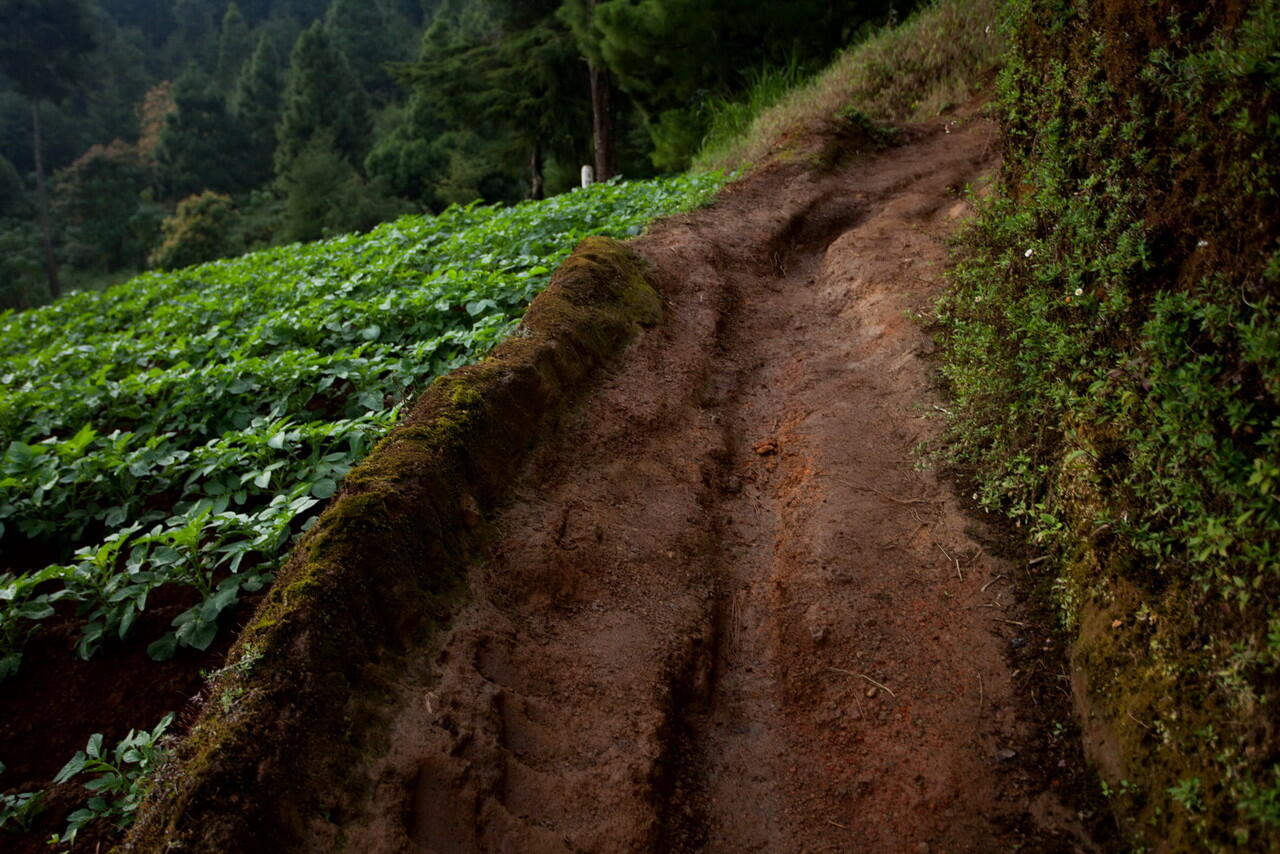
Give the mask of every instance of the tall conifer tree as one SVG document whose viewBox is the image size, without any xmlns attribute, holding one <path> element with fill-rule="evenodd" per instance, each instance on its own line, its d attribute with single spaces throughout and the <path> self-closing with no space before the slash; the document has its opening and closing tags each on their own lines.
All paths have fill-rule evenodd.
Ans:
<svg viewBox="0 0 1280 854">
<path fill-rule="evenodd" d="M 253 49 L 253 44 L 248 25 L 237 4 L 233 1 L 228 6 L 222 21 L 218 45 L 217 76 L 219 82 L 225 91 L 234 83 L 243 63 L 247 60 Z"/>
<path fill-rule="evenodd" d="M 176 27 L 168 45 L 172 67 L 182 67 L 186 64 L 194 62 L 207 72 L 212 72 L 215 66 L 218 34 L 212 6 L 203 0 L 174 0 L 173 15 Z"/>
<path fill-rule="evenodd" d="M 407 59 L 412 45 L 403 39 L 405 27 L 398 27 L 379 0 L 333 0 L 326 13 L 324 20 L 326 32 L 335 48 L 344 53 L 366 91 L 375 95 L 390 94 L 392 79 L 384 67 L 388 62 Z"/>
<path fill-rule="evenodd" d="M 489 138 L 506 138 L 526 158 L 530 197 L 543 195 L 543 165 L 549 154 L 576 161 L 587 119 L 586 79 L 581 72 L 574 40 L 567 27 L 554 16 L 559 0 L 491 0 L 487 3 L 445 7 L 450 17 L 439 16 L 425 39 L 420 61 L 403 69 L 404 77 L 418 84 L 418 92 L 435 106 L 435 111 L 453 127 Z"/>
<path fill-rule="evenodd" d="M 360 170 L 371 141 L 372 127 L 368 98 L 345 55 L 334 47 L 320 22 L 316 22 L 299 36 L 291 54 L 290 71 L 283 99 L 281 118 L 277 126 L 276 176 L 283 175 L 310 141 L 320 136 L 326 136 L 334 151 Z"/>
<path fill-rule="evenodd" d="M 208 77 L 195 66 L 190 66 L 176 82 L 172 93 L 175 106 L 160 137 L 158 156 L 169 194 L 177 198 L 206 190 L 229 193 L 245 189 L 247 185 L 243 151 L 243 141 L 236 123 L 230 120 L 223 97 Z"/>
<path fill-rule="evenodd" d="M 247 145 L 246 159 L 251 176 L 251 185 L 257 186 L 269 180 L 273 172 L 273 158 L 276 146 L 276 126 L 279 121 L 282 83 L 279 57 L 270 39 L 264 34 L 260 39 L 251 59 L 243 65 L 236 84 L 234 98 L 234 115 L 244 135 Z"/>
</svg>

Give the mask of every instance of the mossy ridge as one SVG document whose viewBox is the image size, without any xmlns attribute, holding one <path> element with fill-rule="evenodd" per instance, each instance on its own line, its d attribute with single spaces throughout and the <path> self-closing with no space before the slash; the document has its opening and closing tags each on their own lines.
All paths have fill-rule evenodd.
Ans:
<svg viewBox="0 0 1280 854">
<path fill-rule="evenodd" d="M 660 322 L 662 305 L 641 259 L 621 243 L 594 236 L 583 241 L 531 305 L 520 327 L 483 362 L 456 371 L 435 381 L 406 418 L 346 479 L 340 492 L 294 552 L 251 623 L 228 654 L 230 663 L 252 658 L 252 668 L 227 667 L 211 682 L 211 693 L 229 698 L 227 703 L 209 703 L 141 811 L 138 822 L 118 851 L 299 851 L 310 824 L 341 820 L 344 808 L 360 798 L 364 762 L 387 748 L 379 729 L 387 720 L 396 675 L 406 666 L 406 654 L 428 642 L 456 607 L 468 564 L 485 532 L 467 508 L 494 508 L 528 449 L 583 388 L 590 374 L 623 348 L 638 326 Z"/>
</svg>

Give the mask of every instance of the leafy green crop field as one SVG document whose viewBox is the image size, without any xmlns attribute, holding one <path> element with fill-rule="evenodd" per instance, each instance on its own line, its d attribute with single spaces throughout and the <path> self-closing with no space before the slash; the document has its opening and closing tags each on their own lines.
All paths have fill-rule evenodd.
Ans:
<svg viewBox="0 0 1280 854">
<path fill-rule="evenodd" d="M 156 589 L 176 585 L 192 590 L 194 603 L 160 637 L 148 638 L 151 657 L 166 658 L 180 647 L 207 648 L 217 634 L 219 614 L 268 582 L 319 503 L 335 493 L 343 476 L 394 423 L 404 402 L 433 378 L 484 354 L 517 323 L 527 303 L 548 283 L 551 271 L 585 235 L 636 235 L 650 219 L 703 204 L 725 179 L 712 175 L 607 184 L 513 207 L 454 207 L 435 217 L 406 217 L 365 234 L 281 248 L 174 272 L 147 274 L 104 292 L 74 295 L 42 309 L 0 316 L 0 569 L 0 680 L 19 670 L 24 645 L 43 619 L 72 609 L 84 621 L 77 652 L 89 659 L 102 645 L 127 636 Z"/>
</svg>

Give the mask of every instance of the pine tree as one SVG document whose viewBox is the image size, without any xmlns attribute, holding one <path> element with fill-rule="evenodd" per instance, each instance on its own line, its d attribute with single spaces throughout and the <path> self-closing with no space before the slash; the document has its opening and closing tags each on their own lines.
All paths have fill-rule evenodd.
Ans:
<svg viewBox="0 0 1280 854">
<path fill-rule="evenodd" d="M 173 18 L 176 23 L 176 28 L 169 40 L 167 48 L 171 68 L 180 68 L 189 63 L 195 63 L 207 72 L 214 69 L 218 36 L 212 6 L 205 0 L 173 0 Z"/>
<path fill-rule="evenodd" d="M 175 83 L 172 92 L 175 108 L 168 116 L 160 138 L 158 157 L 169 194 L 180 197 L 206 190 L 228 193 L 247 188 L 247 177 L 242 155 L 244 145 L 237 124 L 230 120 L 224 99 L 210 79 L 192 65 Z"/>
<path fill-rule="evenodd" d="M 530 197 L 543 195 L 543 165 L 549 155 L 576 162 L 587 121 L 587 95 L 573 38 L 567 28 L 555 18 L 556 0 L 537 2 L 490 1 L 486 4 L 446 5 L 426 35 L 420 60 L 402 70 L 404 78 L 417 84 L 417 92 L 450 127 L 495 141 L 504 140 L 526 160 Z M 473 173 L 457 164 L 450 172 Z"/>
<path fill-rule="evenodd" d="M 236 79 L 241 68 L 253 49 L 249 28 L 237 4 L 233 2 L 228 6 L 222 22 L 218 45 L 217 78 L 224 90 L 228 89 Z"/>
<path fill-rule="evenodd" d="M 324 20 L 325 31 L 334 47 L 345 53 L 365 91 L 381 97 L 390 94 L 392 89 L 392 78 L 384 67 L 386 63 L 407 58 L 411 45 L 404 38 L 407 28 L 394 25 L 393 19 L 378 0 L 333 0 L 326 13 Z"/>
<path fill-rule="evenodd" d="M 260 38 L 251 60 L 243 65 L 237 81 L 233 100 L 235 118 L 241 129 L 247 144 L 245 158 L 248 182 L 252 186 L 258 186 L 269 180 L 273 173 L 273 158 L 276 146 L 276 126 L 279 121 L 282 83 L 279 57 L 270 39 L 265 35 Z"/>
<path fill-rule="evenodd" d="M 328 137 L 334 151 L 357 169 L 361 168 L 371 140 L 372 126 L 368 98 L 344 54 L 333 46 L 320 22 L 316 22 L 301 34 L 292 50 L 289 75 L 283 98 L 281 118 L 277 126 L 277 148 L 275 154 L 275 170 L 277 177 L 284 175 L 308 142 L 322 133 Z"/>
</svg>

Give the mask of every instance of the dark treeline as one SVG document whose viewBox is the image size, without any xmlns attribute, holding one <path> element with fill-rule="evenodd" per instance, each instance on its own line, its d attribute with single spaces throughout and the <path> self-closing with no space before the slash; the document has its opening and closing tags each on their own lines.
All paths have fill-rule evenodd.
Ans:
<svg viewBox="0 0 1280 854">
<path fill-rule="evenodd" d="M 576 184 L 580 165 L 593 164 L 598 176 L 642 176 L 685 167 L 703 139 L 707 104 L 740 91 L 761 66 L 790 64 L 816 69 L 862 30 L 894 13 L 892 0 L 86 0 L 0 0 L 0 308 L 36 305 L 68 287 L 89 287 L 149 267 L 174 267 L 267 245 L 370 227 L 402 212 L 438 210 L 454 202 L 519 200 L 561 192 Z"/>
</svg>

